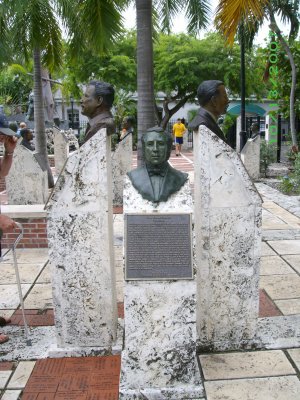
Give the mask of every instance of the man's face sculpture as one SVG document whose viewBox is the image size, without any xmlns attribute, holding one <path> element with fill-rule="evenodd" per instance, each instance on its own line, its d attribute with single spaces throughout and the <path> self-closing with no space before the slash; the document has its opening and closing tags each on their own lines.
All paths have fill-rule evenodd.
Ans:
<svg viewBox="0 0 300 400">
<path fill-rule="evenodd" d="M 95 94 L 95 87 L 91 85 L 87 86 L 86 90 L 81 100 L 81 102 L 82 114 L 90 118 L 93 118 L 98 112 L 98 108 L 101 104 L 101 99 L 98 99 Z"/>
<path fill-rule="evenodd" d="M 228 109 L 229 101 L 228 96 L 226 91 L 225 86 L 221 85 L 218 89 L 219 93 L 214 99 L 216 112 L 218 115 L 222 115 L 222 114 L 226 113 L 227 107 Z"/>
<path fill-rule="evenodd" d="M 144 137 L 144 156 L 146 163 L 154 165 L 159 165 L 163 163 L 167 160 L 167 154 L 168 148 L 166 139 L 164 134 L 157 132 L 147 132 Z"/>
</svg>

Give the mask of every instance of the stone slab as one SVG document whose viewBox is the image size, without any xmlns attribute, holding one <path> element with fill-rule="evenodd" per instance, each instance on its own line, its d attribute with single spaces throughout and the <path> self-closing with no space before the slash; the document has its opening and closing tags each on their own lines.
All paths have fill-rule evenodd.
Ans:
<svg viewBox="0 0 300 400">
<path fill-rule="evenodd" d="M 292 274 L 296 272 L 281 258 L 282 257 L 277 256 L 264 256 L 266 257 L 261 257 L 261 262 L 260 275 L 275 275 Z"/>
<path fill-rule="evenodd" d="M 12 378 L 11 378 L 9 383 L 6 388 L 13 389 L 22 389 L 25 387 L 35 365 L 35 361 L 21 361 L 14 372 Z"/>
<path fill-rule="evenodd" d="M 282 377 L 276 377 L 256 379 L 245 379 L 225 381 L 219 381 L 205 382 L 205 388 L 208 400 L 222 400 L 226 399 L 235 400 L 289 400 L 298 400 L 300 395 L 300 383 L 297 377 L 293 376 L 286 376 Z"/>
<path fill-rule="evenodd" d="M 300 254 L 300 240 L 273 240 L 275 241 L 270 241 L 268 242 L 269 244 L 278 254 L 283 255 L 296 254 Z"/>
<path fill-rule="evenodd" d="M 203 373 L 206 380 L 240 379 L 243 378 L 253 378 L 296 374 L 294 369 L 283 352 L 279 350 L 272 350 L 270 351 L 244 352 L 236 353 L 230 353 L 202 355 L 199 356 Z"/>
<path fill-rule="evenodd" d="M 260 318 L 258 319 L 257 332 L 256 334 L 258 346 L 267 349 L 279 349 L 295 347 L 300 347 L 300 316 L 298 313 L 297 315 L 277 316 L 276 317 Z"/>
<path fill-rule="evenodd" d="M 47 353 L 47 357 L 52 358 L 77 357 L 87 357 L 92 356 L 107 355 L 107 347 L 90 347 L 92 346 L 86 347 L 59 347 L 56 342 L 49 346 Z M 123 319 L 119 318 L 118 321 L 117 333 L 116 340 L 112 343 L 111 348 L 111 354 L 116 355 L 121 354 L 123 347 L 124 325 Z"/>
<path fill-rule="evenodd" d="M 63 168 L 68 158 L 69 154 L 69 142 L 64 132 L 54 127 L 53 126 L 54 142 L 54 150 L 55 168 L 57 175 L 59 175 Z"/>
<path fill-rule="evenodd" d="M 117 332 L 117 306 L 113 246 L 112 187 L 110 157 L 111 159 L 110 140 L 107 140 L 106 129 L 102 129 L 69 157 L 64 169 L 57 182 L 48 205 L 49 216 L 48 223 L 49 257 L 52 269 L 53 285 L 53 300 L 58 342 L 58 347 L 106 347 L 110 351 L 112 343 L 115 341 Z"/>
<path fill-rule="evenodd" d="M 195 229 L 197 276 L 198 285 L 197 314 L 198 345 L 200 349 L 223 349 L 243 347 L 247 341 L 251 343 L 255 336 L 258 313 L 259 291 L 258 287 L 261 237 L 261 199 L 243 164 L 234 150 L 228 146 L 206 127 L 200 126 L 198 133 L 194 134 L 195 186 Z"/>
<path fill-rule="evenodd" d="M 21 394 L 21 390 L 6 390 L 3 395 L 1 399 L 4 400 L 17 400 L 21 397 L 19 397 Z"/>
<path fill-rule="evenodd" d="M 265 289 L 269 296 L 273 299 L 291 299 L 300 297 L 300 277 L 296 274 L 288 274 L 285 275 L 261 276 L 260 281 L 260 287 Z"/>
<path fill-rule="evenodd" d="M 50 346 L 56 342 L 55 333 L 55 326 L 38 327 L 30 328 L 29 331 L 29 338 L 30 342 L 28 342 L 23 328 L 19 326 L 9 326 L 9 325 L 2 328 L 2 332 L 8 335 L 10 339 L 9 341 L 1 345 L 1 359 L 4 361 L 33 360 L 47 357 L 48 349 Z"/>
<path fill-rule="evenodd" d="M 293 361 L 296 365 L 299 371 L 300 371 L 300 350 L 299 348 L 297 349 L 290 349 L 288 350 L 288 354 L 289 354 Z"/>
<path fill-rule="evenodd" d="M 0 285 L 0 309 L 13 309 L 17 308 L 20 302 L 19 298 L 18 289 L 16 284 L 9 284 L 7 285 Z M 23 297 L 24 298 L 26 294 L 27 294 L 31 287 L 31 285 L 29 284 L 21 284 L 22 293 Z"/>
<path fill-rule="evenodd" d="M 12 373 L 11 369 L 6 371 L 0 371 L 0 389 L 4 389 Z"/>
<path fill-rule="evenodd" d="M 130 134 L 123 140 L 116 145 L 115 151 L 111 153 L 112 165 L 113 193 L 113 206 L 119 206 L 123 204 L 123 195 L 124 179 L 127 172 L 131 169 L 132 157 L 132 135 Z"/>
<path fill-rule="evenodd" d="M 46 202 L 48 195 L 48 182 L 47 171 L 42 169 L 41 165 L 39 164 L 37 156 L 31 151 L 21 145 L 17 145 L 14 153 L 12 166 L 11 167 L 9 173 L 6 178 L 6 185 L 8 204 L 16 204 L 20 205 L 33 204 L 43 204 Z"/>
<path fill-rule="evenodd" d="M 42 266 L 47 262 L 48 258 L 48 251 L 47 247 L 42 249 L 17 249 L 16 252 L 17 259 L 18 263 L 18 265 L 23 264 L 29 263 L 30 264 L 42 265 Z M 14 261 L 12 251 L 9 251 L 5 256 L 1 264 L 4 263 L 8 263 L 12 264 Z"/>
<path fill-rule="evenodd" d="M 45 218 L 47 215 L 44 204 L 24 205 L 2 205 L 1 203 L 1 209 L 2 213 L 8 216 L 13 219 L 20 218 Z"/>
<path fill-rule="evenodd" d="M 52 286 L 49 284 L 35 284 L 34 286 L 25 300 L 24 303 L 25 308 L 30 309 L 40 309 L 51 308 L 53 307 L 52 294 Z"/>
<path fill-rule="evenodd" d="M 284 255 L 283 258 L 285 260 L 292 266 L 292 268 L 300 274 L 300 255 Z"/>
<path fill-rule="evenodd" d="M 21 283 L 33 283 L 36 279 L 43 267 L 42 264 L 38 265 L 34 264 L 18 264 L 18 269 Z M 14 265 L 9 263 L 1 264 L 1 284 L 16 284 L 16 276 L 15 272 Z"/>
<path fill-rule="evenodd" d="M 274 255 L 275 257 L 276 253 L 274 251 L 266 242 L 262 241 L 261 246 L 261 256 L 270 256 Z"/>
<path fill-rule="evenodd" d="M 274 301 L 276 305 L 281 311 L 283 315 L 291 315 L 300 314 L 300 300 L 298 297 L 298 299 L 278 300 L 276 300 Z"/>
<path fill-rule="evenodd" d="M 241 152 L 241 160 L 242 160 L 249 175 L 254 180 L 259 178 L 260 176 L 260 137 L 259 135 L 254 138 L 252 138 L 248 139 L 246 143 Z"/>
</svg>

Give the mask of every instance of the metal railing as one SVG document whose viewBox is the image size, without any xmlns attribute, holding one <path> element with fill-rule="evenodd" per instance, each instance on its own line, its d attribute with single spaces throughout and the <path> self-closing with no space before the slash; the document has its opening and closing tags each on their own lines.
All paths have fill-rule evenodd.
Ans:
<svg viewBox="0 0 300 400">
<path fill-rule="evenodd" d="M 29 332 L 28 325 L 26 320 L 24 304 L 23 296 L 22 291 L 19 271 L 17 259 L 16 254 L 16 249 L 20 241 L 23 237 L 24 231 L 23 227 L 20 223 L 16 223 L 17 226 L 20 231 L 20 232 L 16 239 L 11 246 L 0 259 L 0 262 L 4 260 L 4 258 L 11 250 L 13 257 L 13 261 L 16 279 L 17 286 L 18 288 L 18 292 L 21 308 L 24 325 L 25 334 L 26 340 L 27 345 L 32 345 L 31 341 L 29 337 Z"/>
</svg>

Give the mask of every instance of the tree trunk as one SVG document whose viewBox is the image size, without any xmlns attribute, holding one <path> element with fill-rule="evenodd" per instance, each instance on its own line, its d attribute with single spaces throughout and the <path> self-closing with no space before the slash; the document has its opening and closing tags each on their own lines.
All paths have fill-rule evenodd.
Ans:
<svg viewBox="0 0 300 400">
<path fill-rule="evenodd" d="M 35 48 L 34 51 L 34 117 L 35 127 L 36 149 L 36 153 L 40 155 L 40 160 L 42 164 L 43 168 L 47 169 L 48 177 L 48 187 L 51 188 L 54 186 L 54 182 L 51 169 L 48 161 L 47 142 L 45 130 L 44 110 L 42 88 L 41 60 L 39 48 Z"/>
<path fill-rule="evenodd" d="M 161 121 L 160 122 L 160 126 L 165 130 L 167 127 L 169 121 L 174 114 L 182 108 L 189 99 L 189 96 L 187 96 L 178 101 L 178 102 L 173 108 L 169 108 L 169 104 L 173 101 L 175 101 L 175 99 L 169 98 L 165 98 L 163 102 L 164 115 Z"/>
<path fill-rule="evenodd" d="M 141 143 L 141 135 L 149 128 L 155 125 L 154 99 L 153 56 L 152 31 L 152 0 L 136 0 L 137 34 L 137 83 L 138 99 L 137 110 L 138 122 L 137 126 L 138 134 L 138 151 L 137 158 L 138 166 L 143 165 L 143 159 Z"/>
<path fill-rule="evenodd" d="M 293 146 L 298 146 L 297 141 L 297 136 L 295 124 L 295 103 L 296 81 L 297 75 L 296 71 L 296 67 L 293 55 L 287 42 L 283 37 L 279 28 L 276 22 L 273 11 L 270 7 L 269 12 L 271 24 L 271 28 L 277 35 L 280 42 L 282 46 L 285 50 L 288 56 L 291 67 L 291 77 L 292 79 L 290 93 L 290 120 L 291 134 L 292 142 Z"/>
</svg>

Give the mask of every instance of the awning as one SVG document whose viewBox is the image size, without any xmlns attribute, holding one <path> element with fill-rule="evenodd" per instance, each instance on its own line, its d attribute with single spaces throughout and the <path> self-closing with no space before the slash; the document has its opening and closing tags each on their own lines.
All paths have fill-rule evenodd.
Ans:
<svg viewBox="0 0 300 400">
<path fill-rule="evenodd" d="M 267 111 L 261 107 L 255 104 L 251 103 L 250 104 L 246 104 L 245 109 L 246 113 L 257 114 L 255 115 L 261 116 L 261 117 L 265 115 Z M 233 105 L 229 105 L 228 110 L 227 108 L 227 113 L 234 115 L 240 115 L 241 113 L 241 106 L 240 104 L 237 104 Z"/>
</svg>

